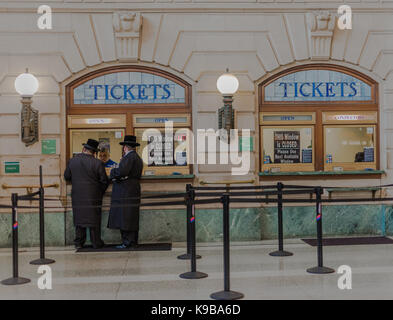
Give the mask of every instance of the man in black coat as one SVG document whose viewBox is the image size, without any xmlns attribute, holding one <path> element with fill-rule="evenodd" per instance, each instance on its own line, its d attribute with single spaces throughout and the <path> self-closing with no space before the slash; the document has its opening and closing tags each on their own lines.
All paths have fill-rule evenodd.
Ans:
<svg viewBox="0 0 393 320">
<path fill-rule="evenodd" d="M 110 174 L 110 178 L 113 182 L 111 206 L 108 223 L 108 228 L 113 229 L 119 229 L 121 234 L 122 244 L 119 248 L 124 248 L 138 245 L 139 219 L 139 206 L 140 202 L 139 198 L 141 194 L 140 185 L 139 181 L 143 170 L 143 162 L 137 153 L 135 148 L 140 145 L 136 141 L 136 136 L 125 136 L 124 142 L 119 142 L 123 147 L 123 156 L 118 167 L 111 170 Z"/>
<path fill-rule="evenodd" d="M 70 160 L 64 173 L 65 180 L 72 182 L 72 195 L 73 217 L 75 229 L 75 248 L 82 248 L 86 240 L 86 228 L 89 228 L 91 241 L 94 248 L 99 248 L 105 246 L 101 238 L 101 209 L 103 196 L 108 186 L 109 182 L 103 162 L 95 158 L 95 154 L 99 151 L 98 148 L 99 142 L 90 138 L 87 143 L 83 145 L 82 153 L 76 155 Z"/>
</svg>

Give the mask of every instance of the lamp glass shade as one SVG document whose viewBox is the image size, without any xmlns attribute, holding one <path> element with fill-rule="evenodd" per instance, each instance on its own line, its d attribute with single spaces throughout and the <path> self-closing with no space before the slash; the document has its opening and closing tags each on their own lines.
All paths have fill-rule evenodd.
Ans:
<svg viewBox="0 0 393 320">
<path fill-rule="evenodd" d="M 23 97 L 32 97 L 38 90 L 39 84 L 37 78 L 33 75 L 29 73 L 23 73 L 18 76 L 15 81 L 15 88 L 18 93 Z"/>
<path fill-rule="evenodd" d="M 220 92 L 220 93 L 224 95 L 229 94 L 227 95 L 232 95 L 237 91 L 239 86 L 239 82 L 238 80 L 233 74 L 225 73 L 218 78 L 217 83 L 217 88 Z"/>
</svg>

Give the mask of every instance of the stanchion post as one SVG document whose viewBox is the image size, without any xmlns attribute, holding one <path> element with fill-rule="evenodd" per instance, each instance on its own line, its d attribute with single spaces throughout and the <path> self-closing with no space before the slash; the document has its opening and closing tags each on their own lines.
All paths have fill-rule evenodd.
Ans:
<svg viewBox="0 0 393 320">
<path fill-rule="evenodd" d="M 194 202 L 195 198 L 195 190 L 191 188 L 188 192 L 187 206 L 191 206 L 190 229 L 191 252 L 191 271 L 178 275 L 184 279 L 197 279 L 206 278 L 208 275 L 205 273 L 197 271 L 196 264 L 197 257 L 196 252 L 196 229 L 195 206 Z"/>
<path fill-rule="evenodd" d="M 315 188 L 316 198 L 316 214 L 317 236 L 317 252 L 318 266 L 307 269 L 307 273 L 319 274 L 323 274 L 332 273 L 336 271 L 331 268 L 323 266 L 323 241 L 322 236 L 323 232 L 322 223 L 322 205 L 321 198 L 323 191 L 322 187 Z"/>
<path fill-rule="evenodd" d="M 17 212 L 18 194 L 13 193 L 11 197 L 12 205 L 12 258 L 13 272 L 13 276 L 1 282 L 4 285 L 18 285 L 28 283 L 30 282 L 30 279 L 19 277 L 18 266 L 18 225 Z"/>
<path fill-rule="evenodd" d="M 278 221 L 278 243 L 279 245 L 278 250 L 270 253 L 271 256 L 277 256 L 281 257 L 286 256 L 291 256 L 294 254 L 292 253 L 284 250 L 283 245 L 283 193 L 282 193 L 284 186 L 281 182 L 277 182 L 277 199 Z"/>
<path fill-rule="evenodd" d="M 213 299 L 220 300 L 231 300 L 240 299 L 244 297 L 243 293 L 232 291 L 230 289 L 230 231 L 229 226 L 230 228 L 229 217 L 229 208 L 230 198 L 229 193 L 224 193 L 221 199 L 223 206 L 223 237 L 224 259 L 224 291 L 215 292 L 209 296 Z"/>
<path fill-rule="evenodd" d="M 51 264 L 55 262 L 55 260 L 51 259 L 46 259 L 45 256 L 45 225 L 44 218 L 45 214 L 44 209 L 44 190 L 43 185 L 42 166 L 40 166 L 39 169 L 40 180 L 39 199 L 39 221 L 40 243 L 40 258 L 32 261 L 31 260 L 30 264 L 35 265 L 44 265 Z"/>
<path fill-rule="evenodd" d="M 191 249 L 192 251 L 191 244 L 191 225 L 190 221 L 192 216 L 192 207 L 191 203 L 187 202 L 186 221 L 186 229 L 187 249 L 187 253 L 185 254 L 179 255 L 177 258 L 181 260 L 186 260 L 191 259 Z M 188 198 L 190 195 L 190 191 L 193 190 L 191 184 L 187 184 L 186 187 L 186 192 Z M 197 254 L 196 258 L 199 259 L 202 257 L 198 255 Z"/>
</svg>

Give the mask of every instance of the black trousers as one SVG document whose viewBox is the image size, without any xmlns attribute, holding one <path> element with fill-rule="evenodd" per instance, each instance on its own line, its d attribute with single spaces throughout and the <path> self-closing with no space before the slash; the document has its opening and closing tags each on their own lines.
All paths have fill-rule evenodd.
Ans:
<svg viewBox="0 0 393 320">
<path fill-rule="evenodd" d="M 89 227 L 90 237 L 90 238 L 93 248 L 98 248 L 103 247 L 104 243 L 101 238 L 101 227 L 97 226 L 98 227 Z M 85 244 L 86 240 L 86 229 L 88 228 L 84 227 L 76 226 L 75 231 L 75 238 L 74 242 L 76 246 L 82 246 Z"/>
<path fill-rule="evenodd" d="M 122 241 L 122 243 L 126 246 L 138 245 L 138 231 L 130 231 L 120 230 Z"/>
</svg>

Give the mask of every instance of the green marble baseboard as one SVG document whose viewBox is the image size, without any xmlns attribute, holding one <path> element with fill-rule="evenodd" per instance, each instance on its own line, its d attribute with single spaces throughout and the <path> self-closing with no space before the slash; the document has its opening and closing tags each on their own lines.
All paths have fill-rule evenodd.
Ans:
<svg viewBox="0 0 393 320">
<path fill-rule="evenodd" d="M 32 213 L 18 213 L 18 222 L 19 226 L 18 233 L 18 241 L 20 247 L 24 247 L 39 246 L 39 215 Z M 64 213 L 47 213 L 45 216 L 45 240 L 47 246 L 65 246 L 65 218 Z M 0 214 L 0 247 L 11 247 L 12 243 L 11 214 Z"/>
<path fill-rule="evenodd" d="M 393 212 L 387 216 L 391 216 L 390 220 L 392 225 L 386 228 L 390 224 L 385 222 L 386 218 L 382 205 L 334 205 L 330 206 L 323 206 L 323 235 L 328 236 L 374 235 L 393 234 Z M 283 226 L 285 238 L 312 237 L 316 237 L 316 227 L 315 206 L 308 206 L 306 207 L 284 207 L 283 212 Z M 273 239 L 277 238 L 277 208 L 262 208 L 261 217 L 261 239 Z"/>
<path fill-rule="evenodd" d="M 186 214 L 185 210 L 142 210 L 140 217 L 140 232 L 139 237 L 141 242 L 186 241 Z M 235 209 L 230 211 L 231 227 L 231 238 L 236 241 L 260 240 L 260 213 L 258 208 L 254 209 Z M 205 242 L 220 241 L 222 238 L 222 211 L 217 209 L 210 210 L 197 210 L 196 215 L 197 242 Z M 102 236 L 105 242 L 112 243 L 118 243 L 120 239 L 119 231 L 107 229 L 108 212 L 104 212 L 102 222 Z M 67 213 L 67 244 L 72 244 L 74 233 L 72 222 L 72 212 Z"/>
<path fill-rule="evenodd" d="M 290 172 L 286 171 L 274 172 L 259 172 L 259 176 L 319 176 L 317 175 L 326 176 L 353 175 L 364 175 L 381 174 L 379 175 L 385 174 L 385 171 L 381 170 L 355 170 L 351 171 L 298 171 Z"/>
<path fill-rule="evenodd" d="M 323 207 L 323 228 L 325 236 L 382 235 L 393 235 L 393 207 L 383 205 L 371 204 L 369 205 L 327 205 Z M 233 209 L 230 212 L 230 231 L 232 241 L 247 241 L 271 239 L 277 239 L 277 209 L 273 207 Z M 142 210 L 140 220 L 140 242 L 186 241 L 186 233 L 185 210 L 159 210 Z M 316 233 L 315 206 L 297 206 L 295 207 L 284 207 L 284 238 L 314 237 Z M 45 213 L 46 246 L 61 246 L 73 244 L 74 230 L 72 212 L 65 213 Z M 201 209 L 196 211 L 197 242 L 213 242 L 222 240 L 222 211 L 218 209 Z M 19 213 L 19 247 L 39 246 L 39 233 L 38 214 L 27 214 Z M 0 247 L 11 247 L 11 214 L 0 214 Z M 102 238 L 108 243 L 118 243 L 120 239 L 119 231 L 107 229 L 108 212 L 104 212 L 102 222 Z"/>
</svg>

